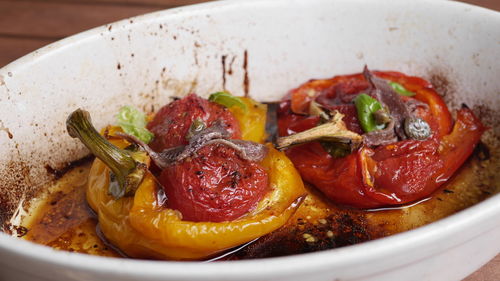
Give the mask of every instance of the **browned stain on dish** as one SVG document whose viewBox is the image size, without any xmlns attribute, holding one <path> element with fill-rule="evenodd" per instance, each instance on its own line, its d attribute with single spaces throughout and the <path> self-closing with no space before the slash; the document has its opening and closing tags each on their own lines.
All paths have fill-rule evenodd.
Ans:
<svg viewBox="0 0 500 281">
<path fill-rule="evenodd" d="M 243 63 L 244 77 L 243 81 L 244 95 L 245 97 L 249 97 L 249 92 L 250 84 L 248 68 L 248 52 L 246 49 L 244 52 L 244 59 Z"/>
<path fill-rule="evenodd" d="M 0 173 L 3 177 L 0 186 L 0 225 L 4 227 L 4 231 L 9 232 L 9 225 L 6 225 L 8 221 L 18 206 L 21 199 L 29 200 L 33 198 L 36 192 L 29 180 L 30 167 L 27 162 L 11 160 L 0 168 Z"/>
<path fill-rule="evenodd" d="M 69 163 L 63 167 L 59 169 L 55 168 L 48 164 L 45 165 L 45 170 L 46 168 L 47 173 L 53 175 L 54 179 L 57 180 L 59 179 L 71 170 L 77 167 L 90 163 L 90 162 L 95 158 L 91 155 L 88 156 L 83 158 Z"/>
<path fill-rule="evenodd" d="M 222 89 L 225 90 L 226 88 L 226 59 L 227 55 L 223 55 L 221 56 L 222 72 Z"/>
<path fill-rule="evenodd" d="M 38 207 L 34 215 L 31 219 L 32 223 L 26 227 L 26 233 L 23 238 L 30 241 L 49 246 L 56 249 L 90 254 L 102 256 L 111 256 L 116 257 L 120 255 L 111 248 L 107 246 L 103 240 L 99 238 L 96 231 L 97 223 L 97 219 L 95 215 L 86 203 L 85 194 L 86 181 L 90 165 L 90 161 L 81 161 L 79 166 L 74 166 L 62 176 L 58 182 L 58 187 L 50 190 L 48 195 Z"/>
</svg>

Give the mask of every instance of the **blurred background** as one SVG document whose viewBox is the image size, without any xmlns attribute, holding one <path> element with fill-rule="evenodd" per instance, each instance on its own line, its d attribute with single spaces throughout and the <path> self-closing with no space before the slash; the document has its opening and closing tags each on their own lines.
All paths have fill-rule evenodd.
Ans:
<svg viewBox="0 0 500 281">
<path fill-rule="evenodd" d="M 24 55 L 53 42 L 85 30 L 122 19 L 155 11 L 204 2 L 208 2 L 211 0 L 0 0 L 0 68 Z M 466 281 L 500 281 L 500 254 L 494 260 L 466 279 Z M 459 0 L 463 2 L 495 10 L 500 12 L 500 0 Z"/>
</svg>

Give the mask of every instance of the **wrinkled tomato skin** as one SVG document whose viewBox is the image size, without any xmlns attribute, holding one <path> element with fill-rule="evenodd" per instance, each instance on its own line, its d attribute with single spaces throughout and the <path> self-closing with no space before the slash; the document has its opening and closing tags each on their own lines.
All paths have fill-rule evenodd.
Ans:
<svg viewBox="0 0 500 281">
<path fill-rule="evenodd" d="M 373 208 L 410 203 L 428 196 L 453 175 L 469 156 L 478 142 L 485 128 L 470 110 L 464 108 L 458 112 L 456 124 L 454 125 L 449 111 L 441 97 L 434 90 L 430 83 L 420 78 L 407 76 L 398 72 L 387 72 L 375 71 L 375 76 L 402 84 L 405 88 L 416 93 L 414 98 L 428 105 L 428 109 L 418 108 L 415 113 L 429 124 L 433 132 L 430 138 L 424 141 L 406 140 L 372 149 L 364 148 L 343 158 L 333 158 L 317 142 L 289 148 L 287 154 L 299 171 L 304 180 L 315 186 L 334 202 L 361 208 Z M 319 121 L 318 117 L 306 116 L 310 101 L 314 100 L 325 107 L 341 111 L 345 115 L 344 119 L 348 129 L 362 134 L 355 111 L 339 110 L 344 106 L 352 106 L 352 97 L 366 89 L 368 85 L 361 74 L 334 77 L 328 80 L 313 80 L 292 91 L 281 104 L 278 113 L 279 134 L 283 136 L 309 129 L 317 125 Z M 401 97 L 406 101 L 410 97 Z"/>
<path fill-rule="evenodd" d="M 428 196 L 449 179 L 469 157 L 486 129 L 469 108 L 461 108 L 457 114 L 457 119 L 451 133 L 443 137 L 439 143 L 434 139 L 423 141 L 402 141 L 391 145 L 380 147 L 368 154 L 372 154 L 363 159 L 365 147 L 359 154 L 361 167 L 363 165 L 362 161 L 376 161 L 376 169 L 368 169 L 366 173 L 371 179 L 367 180 L 365 176 L 363 182 L 367 196 L 378 197 L 381 191 L 386 195 L 390 195 L 396 202 L 403 203 L 415 201 Z M 366 184 L 373 179 L 374 184 Z M 384 191 L 379 187 L 385 187 Z"/>
<path fill-rule="evenodd" d="M 257 163 L 244 160 L 239 157 L 233 149 L 225 145 L 217 144 L 212 144 L 202 147 L 194 156 L 163 170 L 159 179 L 163 186 L 168 199 L 168 207 L 180 211 L 184 220 L 202 222 L 200 221 L 215 222 L 230 221 L 238 218 L 250 211 L 263 197 L 268 190 L 268 177 L 266 171 Z"/>
<path fill-rule="evenodd" d="M 434 178 L 430 177 L 435 171 L 443 167 L 444 162 L 437 152 L 439 145 L 435 140 L 421 141 L 408 140 L 399 142 L 392 145 L 377 148 L 373 154 L 372 158 L 376 161 L 376 169 L 372 175 L 378 191 L 390 195 L 393 200 L 389 202 L 394 204 L 399 203 L 412 202 L 427 196 L 434 191 L 437 186 L 429 184 L 429 182 L 435 182 Z M 369 196 L 371 192 L 366 192 Z"/>
<path fill-rule="evenodd" d="M 174 101 L 160 109 L 151 122 L 149 122 L 147 128 L 156 136 L 149 145 L 153 150 L 158 151 L 177 146 L 184 145 L 188 143 L 186 136 L 193 121 L 200 118 L 208 127 L 218 119 L 223 120 L 228 128 L 226 128 L 231 134 L 231 138 L 236 139 L 241 137 L 240 127 L 238 122 L 231 112 L 227 108 L 199 97 L 194 94 L 190 94 L 182 99 Z"/>
</svg>

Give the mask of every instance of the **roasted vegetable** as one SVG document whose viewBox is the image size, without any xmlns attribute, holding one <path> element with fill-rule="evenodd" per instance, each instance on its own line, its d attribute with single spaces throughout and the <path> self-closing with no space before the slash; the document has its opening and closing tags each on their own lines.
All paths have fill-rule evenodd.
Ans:
<svg viewBox="0 0 500 281">
<path fill-rule="evenodd" d="M 375 99 L 371 97 L 363 93 L 359 95 L 354 99 L 358 115 L 358 119 L 362 127 L 365 132 L 370 132 L 375 130 L 379 130 L 385 128 L 384 124 L 377 124 L 376 119 L 376 112 L 383 111 L 381 104 Z"/>
<path fill-rule="evenodd" d="M 287 153 L 305 181 L 310 183 L 323 192 L 327 197 L 336 202 L 362 208 L 372 208 L 410 203 L 428 196 L 451 177 L 472 152 L 486 128 L 481 123 L 470 110 L 464 107 L 458 111 L 454 127 L 451 115 L 442 99 L 434 90 L 431 84 L 420 78 L 407 76 L 394 72 L 369 72 L 366 68 L 363 74 L 340 76 L 325 80 L 313 80 L 292 91 L 290 97 L 282 102 L 279 114 L 279 129 L 282 136 L 292 135 L 298 132 L 306 135 L 314 131 L 316 126 L 320 126 L 320 117 L 304 115 L 312 100 L 331 111 L 336 110 L 345 113 L 343 119 L 348 129 L 361 134 L 360 126 L 367 131 L 374 128 L 375 116 L 371 115 L 369 121 L 363 112 L 361 118 L 356 118 L 360 112 L 353 111 L 353 101 L 367 98 L 360 93 L 366 93 L 381 103 L 382 108 L 387 108 L 391 121 L 384 129 L 375 129 L 363 135 L 363 147 L 342 158 L 332 157 L 320 143 L 314 142 L 290 148 Z M 415 94 L 411 97 L 407 94 L 401 95 L 402 88 Z M 375 110 L 371 109 L 365 111 L 374 114 Z"/>
<path fill-rule="evenodd" d="M 135 158 L 135 166 L 143 165 L 148 167 L 134 195 L 117 199 L 108 193 L 112 180 L 112 174 L 105 157 L 94 161 L 89 176 L 87 194 L 87 201 L 98 216 L 100 228 L 107 239 L 125 253 L 131 257 L 189 260 L 208 258 L 231 248 L 253 240 L 284 225 L 301 203 L 305 195 L 305 190 L 300 176 L 284 153 L 276 151 L 272 146 L 267 146 L 267 153 L 261 161 L 250 164 L 235 155 L 235 151 L 225 144 L 204 144 L 197 152 L 186 158 L 167 165 L 158 178 L 151 172 L 151 157 Z M 244 191 L 240 195 L 231 193 L 216 199 L 233 198 L 230 204 L 223 205 L 220 209 L 203 208 L 190 211 L 179 204 L 200 206 L 197 198 L 187 198 L 182 194 L 189 194 L 190 184 L 201 184 L 188 178 L 199 180 L 200 176 L 205 176 L 208 184 L 219 179 L 221 184 L 225 184 L 226 175 L 248 177 L 228 187 Z M 265 118 L 265 107 L 256 104 L 236 115 L 239 128 L 232 125 L 233 132 L 248 132 L 247 137 L 253 140 L 262 139 L 265 135 L 261 123 Z M 226 157 L 237 157 L 240 167 L 258 167 L 265 180 L 265 189 L 259 191 L 261 195 L 252 195 L 253 201 L 248 204 L 234 201 L 242 195 L 247 194 L 251 179 L 262 182 L 252 175 L 257 171 L 253 168 L 249 174 L 237 168 L 237 175 L 229 171 L 223 174 L 217 174 L 225 168 L 220 164 L 231 160 Z M 131 154 L 123 148 L 130 147 L 132 138 L 125 138 L 118 127 L 110 127 L 106 130 L 108 140 L 113 143 L 111 151 L 116 151 L 122 154 Z M 164 180 L 174 170 L 174 180 L 182 179 L 188 181 L 188 185 L 177 185 L 173 188 L 171 180 Z M 188 130 L 191 124 L 183 123 L 180 128 L 167 127 L 167 131 L 177 133 L 181 130 Z M 189 103 L 204 103 L 193 96 L 188 96 L 185 101 Z M 208 192 L 202 189 L 196 190 L 201 197 L 215 194 Z M 211 154 L 223 149 L 225 158 L 215 157 Z M 216 108 L 213 112 L 219 116 L 229 115 Z M 261 132 L 250 132 L 248 127 L 261 129 Z M 185 147 L 190 146 L 180 138 L 176 139 Z M 173 143 L 161 135 L 162 143 Z M 239 140 L 227 139 L 243 143 L 248 140 Z M 214 140 L 227 141 L 223 137 Z M 199 130 L 198 134 L 210 128 Z M 231 137 L 232 133 L 228 132 L 227 138 Z M 168 118 L 175 115 L 163 115 Z M 263 114 L 260 118 L 251 118 Z M 210 165 L 207 161 L 215 162 Z M 92 147 L 92 141 L 88 146 Z"/>
</svg>

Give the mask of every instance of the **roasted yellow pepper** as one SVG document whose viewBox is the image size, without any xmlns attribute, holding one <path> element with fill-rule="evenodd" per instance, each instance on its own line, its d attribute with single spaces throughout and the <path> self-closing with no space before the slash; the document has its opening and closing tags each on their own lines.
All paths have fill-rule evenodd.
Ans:
<svg viewBox="0 0 500 281">
<path fill-rule="evenodd" d="M 269 151 L 261 164 L 268 174 L 270 190 L 253 211 L 236 220 L 224 222 L 195 222 L 182 220 L 182 215 L 177 211 L 169 208 L 158 204 L 157 196 L 159 187 L 153 175 L 147 173 L 133 196 L 116 199 L 109 194 L 110 170 L 100 159 L 95 160 L 90 171 L 87 192 L 87 200 L 98 216 L 100 228 L 107 239 L 130 257 L 184 260 L 193 260 L 210 258 L 226 250 L 251 241 L 275 230 L 283 225 L 293 214 L 304 198 L 305 190 L 301 179 L 290 160 L 282 153 L 268 145 Z M 262 142 L 265 137 L 265 106 L 248 99 L 243 100 L 248 106 L 248 110 L 231 109 L 240 123 L 243 139 Z M 126 141 L 110 137 L 110 141 L 115 145 L 122 148 L 128 145 Z M 149 166 L 150 159 L 146 154 L 135 157 L 141 162 Z M 116 127 L 111 127 L 106 134 L 111 136 L 117 131 Z"/>
<path fill-rule="evenodd" d="M 242 139 L 259 143 L 263 143 L 267 137 L 265 131 L 266 120 L 267 106 L 263 104 L 257 102 L 250 98 L 242 97 L 239 99 L 247 106 L 247 110 L 243 110 L 241 107 L 234 106 L 229 109 L 233 114 L 238 121 L 239 121 Z"/>
</svg>

